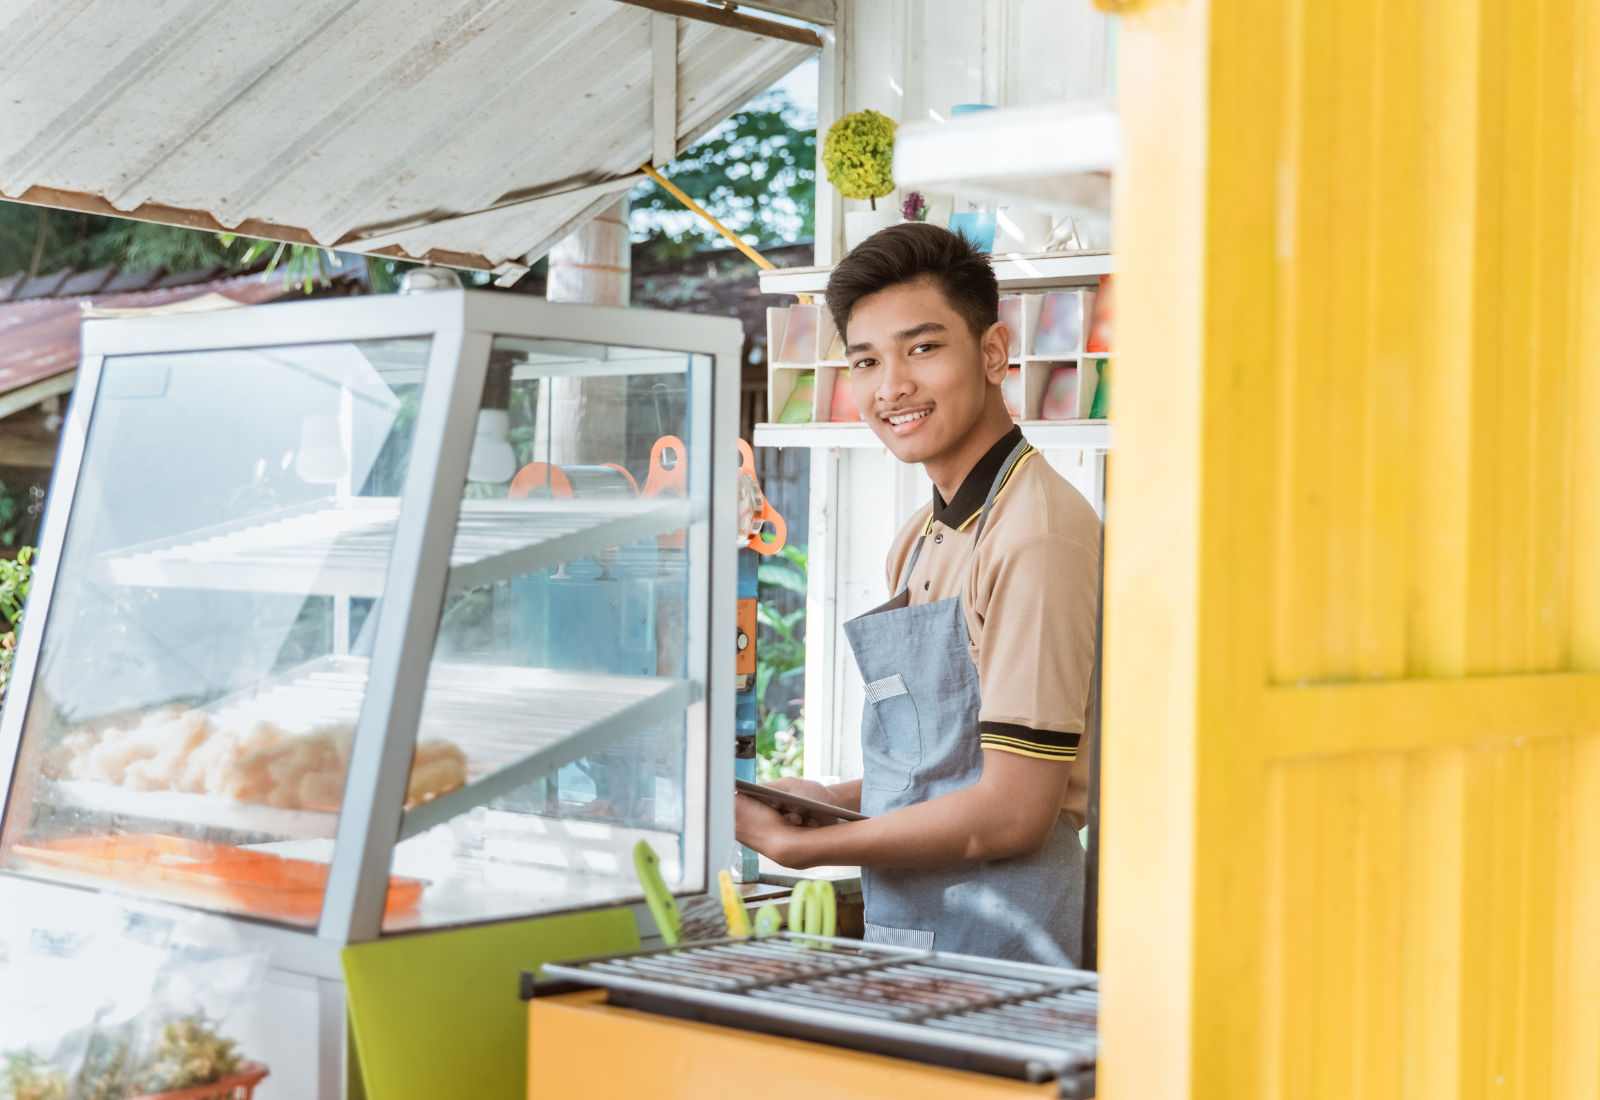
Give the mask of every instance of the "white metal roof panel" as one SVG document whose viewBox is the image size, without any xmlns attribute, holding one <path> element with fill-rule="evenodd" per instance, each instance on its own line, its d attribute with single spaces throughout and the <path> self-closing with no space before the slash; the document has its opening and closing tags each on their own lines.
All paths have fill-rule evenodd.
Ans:
<svg viewBox="0 0 1600 1100">
<path fill-rule="evenodd" d="M 197 0 L 0 0 L 0 193 L 11 198 L 316 243 L 484 267 L 537 254 L 630 186 L 634 172 L 652 156 L 652 22 L 668 11 L 706 10 L 674 0 L 633 0 L 278 0 L 268 4 Z M 813 52 L 810 44 L 692 18 L 674 17 L 677 31 L 676 134 L 680 151 Z"/>
</svg>

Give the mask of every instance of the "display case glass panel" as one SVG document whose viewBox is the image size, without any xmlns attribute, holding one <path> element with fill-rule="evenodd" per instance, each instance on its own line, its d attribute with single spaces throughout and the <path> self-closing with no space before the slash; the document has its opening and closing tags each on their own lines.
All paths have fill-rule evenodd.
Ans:
<svg viewBox="0 0 1600 1100">
<path fill-rule="evenodd" d="M 26 875 L 106 886 L 307 927 L 318 919 L 370 653 L 432 340 L 422 337 L 108 357 L 100 372 L 67 534 L 49 608 L 29 606 L 27 626 L 44 631 L 0 851 L 4 869 Z M 414 905 L 422 884 L 396 882 L 392 904 Z"/>
<path fill-rule="evenodd" d="M 503 336 L 494 339 L 459 513 L 448 585 L 423 704 L 401 841 L 394 850 L 386 932 L 638 900 L 631 849 L 642 838 L 658 852 L 667 882 L 680 889 L 704 888 L 705 841 L 690 786 L 704 773 L 706 644 L 705 554 L 709 545 L 709 426 L 690 416 L 710 391 L 710 355 Z M 417 906 L 394 905 L 396 893 L 418 879 L 427 884 Z"/>
</svg>

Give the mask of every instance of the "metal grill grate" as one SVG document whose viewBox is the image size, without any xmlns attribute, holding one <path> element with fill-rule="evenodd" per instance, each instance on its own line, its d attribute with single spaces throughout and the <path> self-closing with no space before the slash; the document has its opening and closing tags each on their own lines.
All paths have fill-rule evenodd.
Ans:
<svg viewBox="0 0 1600 1100">
<path fill-rule="evenodd" d="M 545 977 L 608 988 L 618 1004 L 1032 1080 L 1061 1078 L 1064 1094 L 1073 1094 L 1091 1078 L 1098 1051 L 1096 974 L 818 937 L 786 935 L 745 941 L 717 941 L 626 955 L 545 965 Z"/>
</svg>

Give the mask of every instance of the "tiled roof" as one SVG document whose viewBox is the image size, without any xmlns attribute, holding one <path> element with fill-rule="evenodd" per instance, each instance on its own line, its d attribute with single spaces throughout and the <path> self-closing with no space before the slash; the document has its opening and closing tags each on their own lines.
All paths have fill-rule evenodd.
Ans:
<svg viewBox="0 0 1600 1100">
<path fill-rule="evenodd" d="M 12 296 L 12 300 L 20 301 L 39 298 L 54 297 L 63 286 L 72 273 L 72 269 L 68 267 L 49 275 L 34 277 L 22 283 Z"/>
<path fill-rule="evenodd" d="M 53 290 L 24 298 L 13 293 L 7 302 L 4 291 L 28 288 L 47 280 L 19 278 L 0 279 L 0 395 L 77 368 L 79 357 L 79 330 L 84 302 L 105 307 L 145 307 L 181 301 L 215 292 L 249 305 L 272 301 L 284 295 L 282 272 L 267 278 L 259 274 L 222 275 L 220 265 L 169 275 L 161 268 L 117 276 L 114 267 L 76 274 L 68 268 L 49 277 Z M 92 283 L 103 285 L 108 292 L 130 282 L 141 288 L 115 293 L 67 294 L 74 289 Z"/>
</svg>

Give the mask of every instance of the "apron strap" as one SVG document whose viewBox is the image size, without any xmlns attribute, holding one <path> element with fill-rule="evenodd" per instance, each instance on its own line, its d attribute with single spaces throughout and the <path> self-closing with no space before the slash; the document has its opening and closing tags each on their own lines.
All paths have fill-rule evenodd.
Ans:
<svg viewBox="0 0 1600 1100">
<path fill-rule="evenodd" d="M 927 536 L 926 531 L 918 539 L 914 546 L 912 553 L 903 572 L 901 583 L 896 591 L 896 597 L 907 591 L 911 576 Z"/>
<path fill-rule="evenodd" d="M 1011 452 L 991 485 L 974 531 L 972 552 L 975 553 L 978 540 L 982 534 L 993 503 L 1015 467 L 1030 450 L 1030 444 L 1023 438 Z M 911 576 L 932 524 L 932 517 L 915 544 L 911 555 L 903 572 L 901 582 L 896 591 L 897 596 L 907 590 Z"/>
<path fill-rule="evenodd" d="M 1004 485 L 1015 468 L 1030 449 L 1030 444 L 1023 438 L 1011 452 L 991 486 L 974 532 L 973 545 L 973 553 L 975 553 L 978 541 L 981 537 L 993 504 L 1000 490 Z"/>
</svg>

